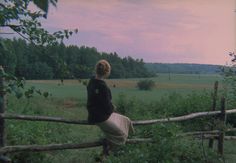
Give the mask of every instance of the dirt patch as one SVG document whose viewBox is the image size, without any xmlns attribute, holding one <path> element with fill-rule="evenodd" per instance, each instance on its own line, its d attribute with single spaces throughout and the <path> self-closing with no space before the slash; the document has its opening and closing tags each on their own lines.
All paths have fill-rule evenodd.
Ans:
<svg viewBox="0 0 236 163">
<path fill-rule="evenodd" d="M 136 86 L 137 81 L 129 80 L 106 80 L 106 82 L 111 89 L 111 87 L 118 88 L 135 88 Z"/>
</svg>

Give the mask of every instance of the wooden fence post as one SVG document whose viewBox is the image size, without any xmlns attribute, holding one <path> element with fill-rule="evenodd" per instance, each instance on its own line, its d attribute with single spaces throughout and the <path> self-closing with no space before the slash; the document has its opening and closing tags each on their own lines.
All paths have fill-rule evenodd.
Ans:
<svg viewBox="0 0 236 163">
<path fill-rule="evenodd" d="M 6 105 L 5 104 L 5 100 L 4 85 L 4 79 L 3 75 L 4 71 L 1 65 L 0 67 L 0 113 L 4 113 Z M 0 147 L 3 147 L 5 145 L 4 138 L 4 119 L 2 118 L 0 118 Z"/>
<path fill-rule="evenodd" d="M 6 102 L 4 88 L 4 70 L 2 66 L 0 66 L 0 113 L 4 113 L 6 108 Z M 5 146 L 5 125 L 4 127 L 5 122 L 4 118 L 0 117 L 0 148 Z M 0 157 L 0 162 L 5 163 L 7 163 L 12 162 L 8 158 L 2 155 Z"/>
<path fill-rule="evenodd" d="M 213 100 L 212 107 L 212 111 L 215 111 L 216 109 L 216 105 L 217 95 L 218 85 L 218 81 L 215 81 L 214 85 Z M 208 143 L 209 147 L 209 148 L 213 148 L 214 139 L 209 139 L 209 145 Z M 213 130 L 214 128 L 212 125 L 210 130 Z"/>
<path fill-rule="evenodd" d="M 218 153 L 221 155 L 225 154 L 224 153 L 224 141 L 225 131 L 224 133 L 226 121 L 225 106 L 225 99 L 223 96 L 221 99 L 221 112 L 220 117 L 219 117 L 221 122 L 220 124 L 221 126 L 219 127 L 221 127 L 218 139 Z"/>
</svg>

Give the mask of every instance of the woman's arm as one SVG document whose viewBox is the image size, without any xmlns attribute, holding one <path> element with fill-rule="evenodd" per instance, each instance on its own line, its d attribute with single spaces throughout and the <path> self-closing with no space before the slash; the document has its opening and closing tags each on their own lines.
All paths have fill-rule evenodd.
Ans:
<svg viewBox="0 0 236 163">
<path fill-rule="evenodd" d="M 101 103 L 105 110 L 110 113 L 113 112 L 115 107 L 114 106 L 112 103 L 112 98 L 110 90 L 107 86 L 103 86 L 101 89 Z"/>
</svg>

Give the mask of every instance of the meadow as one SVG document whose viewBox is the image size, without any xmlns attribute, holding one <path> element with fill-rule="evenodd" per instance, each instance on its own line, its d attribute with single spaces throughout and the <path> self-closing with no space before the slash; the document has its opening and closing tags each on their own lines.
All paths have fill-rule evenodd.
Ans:
<svg viewBox="0 0 236 163">
<path fill-rule="evenodd" d="M 142 79 L 108 79 L 106 81 L 111 89 L 113 97 L 113 103 L 119 107 L 124 109 L 126 114 L 132 119 L 152 119 L 169 115 L 180 115 L 184 113 L 194 112 L 205 110 L 210 110 L 211 102 L 211 94 L 215 80 L 220 82 L 219 90 L 223 90 L 222 77 L 217 74 L 208 75 L 206 74 L 169 74 L 158 74 L 157 78 L 152 78 L 156 84 L 154 89 L 150 91 L 142 91 L 136 88 L 136 82 Z M 87 119 L 86 100 L 87 98 L 86 87 L 83 83 L 85 80 L 64 80 L 63 84 L 58 80 L 33 80 L 27 81 L 27 87 L 34 86 L 38 89 L 50 92 L 51 96 L 47 98 L 36 96 L 30 99 L 17 99 L 12 96 L 8 96 L 8 112 L 23 114 L 57 116 L 73 119 Z M 12 145 L 15 144 L 38 144 L 82 142 L 86 142 L 97 139 L 102 138 L 104 134 L 95 126 L 89 126 L 71 125 L 40 122 L 28 122 L 7 120 L 7 143 Z M 101 148 L 90 148 L 92 149 L 74 150 L 70 150 L 36 153 L 19 153 L 9 155 L 16 162 L 67 162 L 69 163 L 74 162 L 85 163 L 94 162 L 94 157 L 101 152 Z M 225 153 L 226 151 L 226 162 L 234 162 L 236 158 L 235 142 L 226 142 Z M 141 127 L 133 137 L 142 137 L 150 128 L 145 129 Z M 121 159 L 113 158 L 107 160 L 107 162 L 120 162 L 125 160 L 127 156 L 122 155 Z M 129 147 L 130 155 L 138 155 L 132 152 L 132 147 Z M 196 128 L 191 124 L 185 124 L 191 128 Z M 167 128 L 173 128 L 173 126 L 167 126 Z M 181 130 L 187 130 L 184 126 Z M 187 158 L 185 162 L 190 162 Z M 193 120 L 193 124 L 197 123 Z M 197 161 L 193 159 L 191 162 Z M 164 145 L 159 147 L 164 148 Z M 143 159 L 146 159 L 144 154 Z M 199 129 L 202 127 L 199 125 Z M 129 160 L 128 162 L 133 162 Z"/>
<path fill-rule="evenodd" d="M 136 88 L 137 81 L 142 80 L 142 78 L 124 79 L 110 79 L 106 80 L 107 84 L 111 88 L 113 97 L 115 99 L 117 99 L 118 95 L 122 93 L 126 94 L 129 97 L 134 97 L 139 99 L 144 100 L 152 101 L 160 99 L 160 97 L 167 95 L 171 93 L 176 92 L 184 95 L 193 91 L 198 92 L 202 91 L 207 90 L 207 91 L 212 90 L 215 81 L 221 81 L 222 77 L 217 74 L 210 75 L 206 74 L 202 75 L 188 74 L 171 74 L 169 79 L 169 74 L 158 74 L 158 77 L 154 78 L 149 78 L 156 82 L 155 88 L 151 91 L 141 91 Z M 87 95 L 86 91 L 86 87 L 82 83 L 85 79 L 81 81 L 75 80 L 64 80 L 64 85 L 61 84 L 60 80 L 31 80 L 27 82 L 29 86 L 35 86 L 42 90 L 46 90 L 52 93 L 53 97 L 62 98 L 77 98 L 85 100 Z"/>
</svg>

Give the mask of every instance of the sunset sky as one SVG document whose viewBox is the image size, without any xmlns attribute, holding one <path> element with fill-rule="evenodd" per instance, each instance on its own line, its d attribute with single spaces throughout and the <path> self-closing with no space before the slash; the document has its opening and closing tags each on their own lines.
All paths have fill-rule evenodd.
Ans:
<svg viewBox="0 0 236 163">
<path fill-rule="evenodd" d="M 48 30 L 53 31 L 64 29 L 71 29 L 78 28 L 79 32 L 67 41 L 66 44 L 72 44 L 80 46 L 85 45 L 85 46 L 96 47 L 98 51 L 113 52 L 117 52 L 121 57 L 128 56 L 135 58 L 143 58 L 145 62 L 180 63 L 196 63 L 219 64 L 223 65 L 230 60 L 227 54 L 231 51 L 236 51 L 236 31 L 236 11 L 236 0 L 58 0 L 57 8 L 50 6 L 48 19 L 43 21 L 43 24 Z"/>
</svg>

